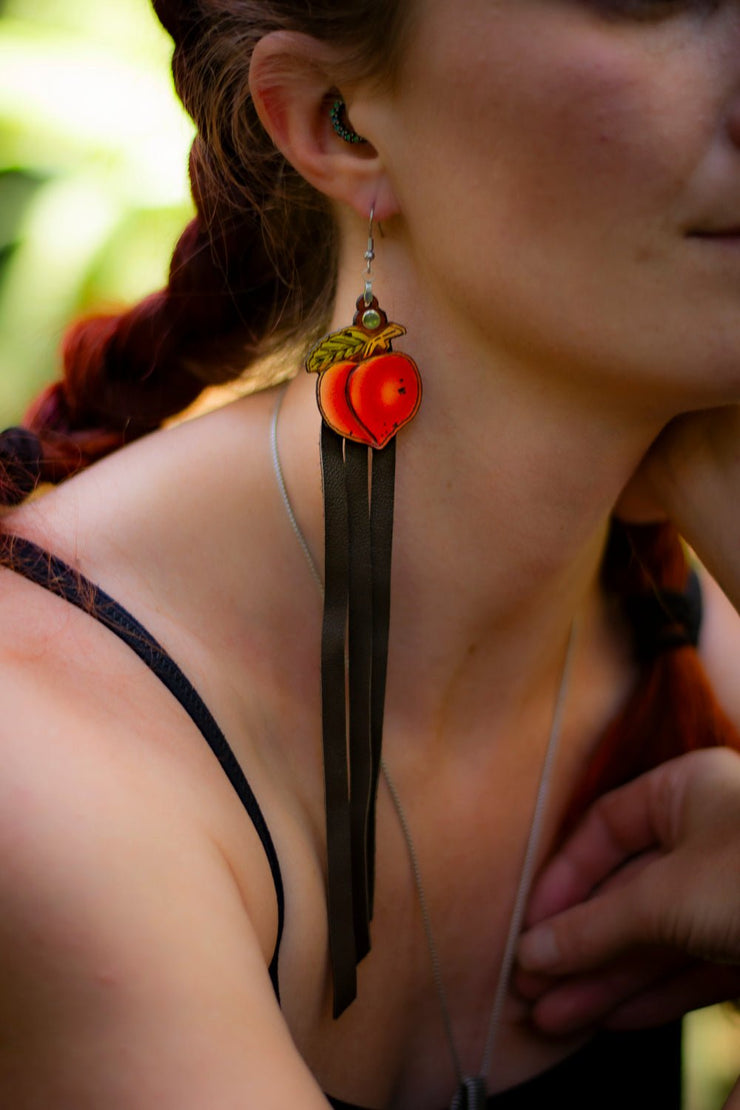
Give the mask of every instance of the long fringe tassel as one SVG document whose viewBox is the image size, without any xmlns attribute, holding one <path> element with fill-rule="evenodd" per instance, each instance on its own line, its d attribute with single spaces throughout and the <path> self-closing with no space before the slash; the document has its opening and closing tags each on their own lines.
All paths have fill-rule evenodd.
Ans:
<svg viewBox="0 0 740 1110">
<path fill-rule="evenodd" d="M 387 664 L 395 470 L 395 438 L 381 451 L 344 439 L 323 423 L 321 446 L 325 515 L 325 598 L 322 640 L 322 705 L 327 831 L 329 938 L 334 990 L 333 1017 L 338 1017 L 356 996 L 356 965 L 370 950 L 369 925 L 374 905 L 375 811 L 379 776 Z"/>
</svg>

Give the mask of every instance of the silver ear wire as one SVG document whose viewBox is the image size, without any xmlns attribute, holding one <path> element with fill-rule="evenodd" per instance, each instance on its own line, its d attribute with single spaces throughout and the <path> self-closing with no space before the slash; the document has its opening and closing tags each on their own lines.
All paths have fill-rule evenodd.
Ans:
<svg viewBox="0 0 740 1110">
<path fill-rule="evenodd" d="M 371 209 L 369 218 L 368 241 L 367 249 L 364 256 L 366 263 L 364 301 L 367 308 L 372 303 L 373 295 L 373 280 L 372 265 L 375 258 L 374 227 L 375 205 Z"/>
</svg>

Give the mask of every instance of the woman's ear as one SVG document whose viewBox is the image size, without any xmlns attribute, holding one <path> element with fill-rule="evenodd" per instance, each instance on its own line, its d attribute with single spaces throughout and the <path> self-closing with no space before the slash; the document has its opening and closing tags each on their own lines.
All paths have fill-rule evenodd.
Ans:
<svg viewBox="0 0 740 1110">
<path fill-rule="evenodd" d="M 349 143 L 335 131 L 330 114 L 333 103 L 340 97 L 346 102 L 348 120 L 351 127 L 354 88 L 339 88 L 334 77 L 339 71 L 337 55 L 330 46 L 302 33 L 276 31 L 264 36 L 255 46 L 250 71 L 250 91 L 261 122 L 280 151 L 301 176 L 327 197 L 346 203 L 365 219 L 374 206 L 377 220 L 387 219 L 399 210 L 378 151 L 369 139 L 361 143 Z"/>
</svg>

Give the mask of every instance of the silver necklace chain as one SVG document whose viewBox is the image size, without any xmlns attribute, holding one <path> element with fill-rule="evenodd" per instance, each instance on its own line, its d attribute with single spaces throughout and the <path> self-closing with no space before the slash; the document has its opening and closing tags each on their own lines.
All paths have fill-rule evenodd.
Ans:
<svg viewBox="0 0 740 1110">
<path fill-rule="evenodd" d="M 478 1079 L 488 1080 L 494 1047 L 515 957 L 516 946 L 521 930 L 534 871 L 569 686 L 576 635 L 576 619 L 571 625 L 528 837 L 489 1021 Z M 406 843 L 432 967 L 433 979 L 440 1006 L 445 1033 L 458 1082 L 462 1086 L 476 1082 L 464 1073 L 454 1034 L 449 1005 L 416 850 L 406 815 L 386 762 L 382 758 L 381 768 Z M 270 441 L 273 468 L 282 500 L 293 531 L 302 549 L 311 573 L 323 598 L 324 588 L 322 579 L 305 537 L 298 523 L 287 491 L 278 448 L 277 434 L 279 414 L 286 391 L 281 389 L 271 420 Z M 451 1108 L 458 1104 L 460 1087 Z"/>
</svg>

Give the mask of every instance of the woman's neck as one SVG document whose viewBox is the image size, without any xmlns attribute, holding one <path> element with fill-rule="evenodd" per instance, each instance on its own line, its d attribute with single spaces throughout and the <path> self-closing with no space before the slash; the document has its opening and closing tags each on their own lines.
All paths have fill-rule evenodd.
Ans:
<svg viewBox="0 0 740 1110">
<path fill-rule="evenodd" d="M 414 319 L 401 319 L 409 333 L 393 345 L 416 358 L 425 385 L 422 406 L 413 423 L 398 434 L 389 693 L 389 713 L 398 690 L 399 709 L 423 728 L 456 698 L 471 706 L 505 698 L 515 702 L 549 680 L 560 663 L 570 624 L 577 615 L 586 618 L 599 608 L 598 572 L 611 508 L 658 428 L 599 397 L 598 390 L 576 390 L 565 377 L 549 380 L 528 368 L 514 366 L 449 330 L 433 329 L 411 310 Z M 280 419 L 280 449 L 288 487 L 301 527 L 320 566 L 323 558 L 322 514 L 317 445 L 319 421 L 314 398 L 315 380 L 302 373 L 289 389 Z M 404 696 L 393 675 L 407 675 Z"/>
</svg>

